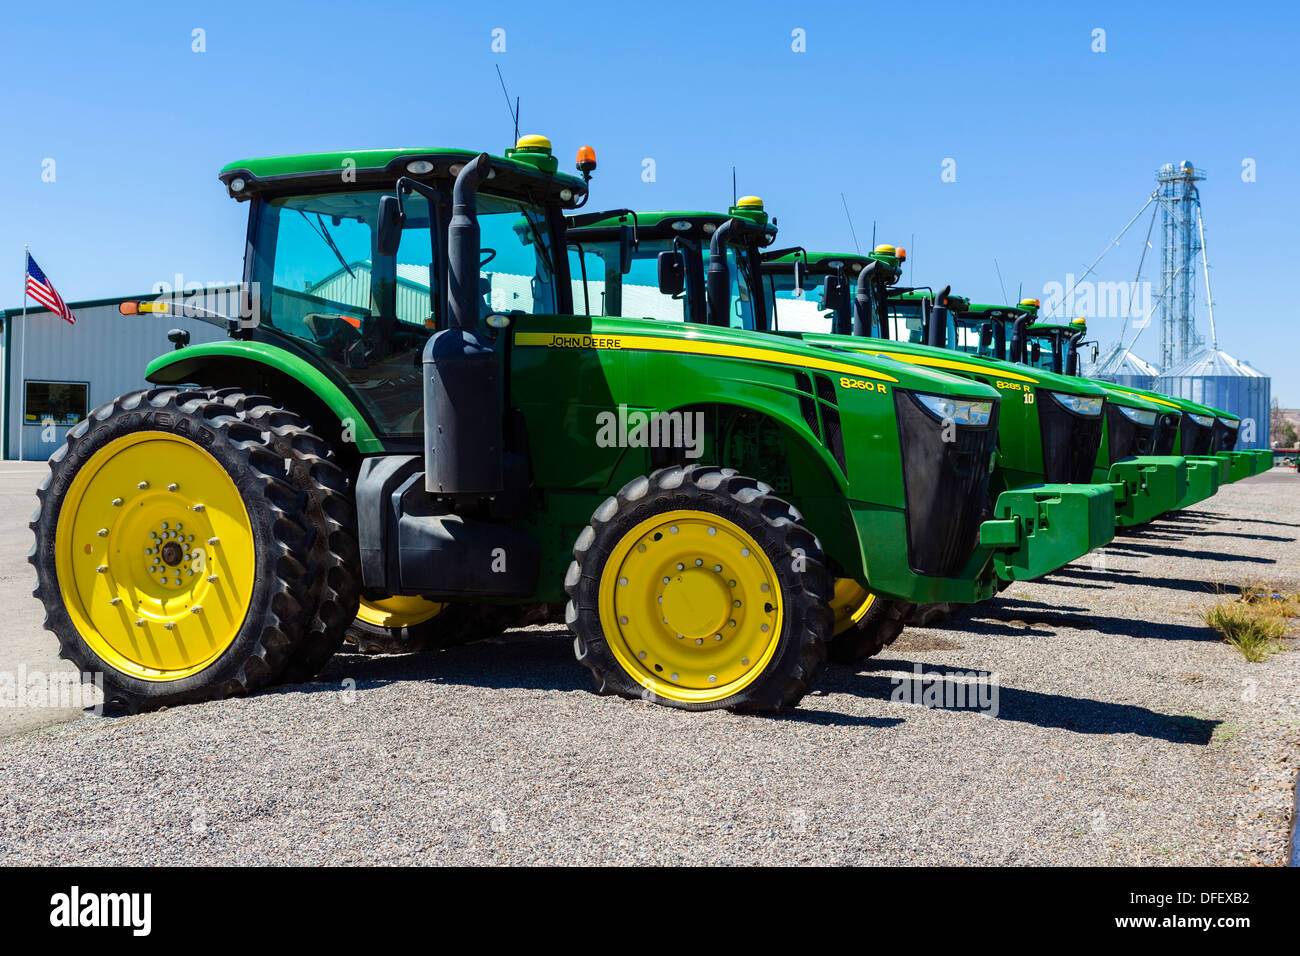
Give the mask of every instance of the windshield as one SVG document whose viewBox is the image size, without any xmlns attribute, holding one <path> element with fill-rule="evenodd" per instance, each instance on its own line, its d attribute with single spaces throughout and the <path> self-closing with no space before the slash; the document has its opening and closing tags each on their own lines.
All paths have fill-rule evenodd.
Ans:
<svg viewBox="0 0 1300 956">
<path fill-rule="evenodd" d="M 264 332 L 285 337 L 349 383 L 380 433 L 410 437 L 422 432 L 422 350 L 432 332 L 447 323 L 442 304 L 445 206 L 414 193 L 403 198 L 406 221 L 395 256 L 378 254 L 376 226 L 381 191 L 351 191 L 275 198 L 256 202 L 249 269 L 260 299 L 259 325 Z M 481 237 L 480 312 L 554 313 L 556 302 L 549 233 L 542 209 L 480 192 L 478 206 Z"/>
<path fill-rule="evenodd" d="M 972 316 L 956 316 L 950 328 L 952 335 L 948 340 L 948 348 L 983 357 L 998 358 L 996 344 L 997 336 L 993 320 Z"/>
<path fill-rule="evenodd" d="M 569 243 L 570 269 L 575 309 L 583 314 L 637 318 L 642 317 L 665 321 L 707 321 L 704 280 L 709 252 L 699 242 L 681 237 L 670 239 L 641 238 L 633 253 L 629 272 L 623 275 L 619 269 L 619 244 L 616 240 L 588 241 L 571 237 Z M 749 256 L 729 247 L 727 257 L 731 282 L 729 323 L 732 328 L 754 329 L 756 310 L 749 279 Z M 658 284 L 658 255 L 675 249 L 686 255 L 686 278 L 684 291 L 672 296 L 660 292 Z"/>
<path fill-rule="evenodd" d="M 833 302 L 828 303 L 826 297 L 826 275 L 805 275 L 802 288 L 796 291 L 793 271 L 776 273 L 769 270 L 764 274 L 771 304 L 773 328 L 782 331 L 831 333 L 835 331 L 836 312 Z M 843 328 L 851 328 L 855 306 L 856 280 L 850 277 L 848 291 L 848 307 Z"/>
<path fill-rule="evenodd" d="M 1044 371 L 1060 373 L 1063 367 L 1059 336 L 1053 332 L 1031 334 L 1027 337 L 1026 342 L 1025 364 Z"/>
</svg>

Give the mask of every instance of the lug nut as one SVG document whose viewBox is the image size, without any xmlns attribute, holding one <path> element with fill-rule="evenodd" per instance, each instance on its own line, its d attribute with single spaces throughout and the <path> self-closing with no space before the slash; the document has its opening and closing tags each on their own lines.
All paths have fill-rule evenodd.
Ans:
<svg viewBox="0 0 1300 956">
<path fill-rule="evenodd" d="M 97 573 L 102 573 L 100 574 L 107 573 L 108 569 L 107 565 L 101 565 L 96 568 Z"/>
<path fill-rule="evenodd" d="M 177 483 L 170 483 L 167 487 L 168 492 L 173 492 L 177 491 L 179 487 Z"/>
<path fill-rule="evenodd" d="M 163 625 L 165 630 L 173 630 L 176 626 L 174 622 L 168 622 Z"/>
<path fill-rule="evenodd" d="M 109 602 L 111 606 L 119 606 L 122 602 L 120 597 L 114 597 Z"/>
<path fill-rule="evenodd" d="M 202 608 L 201 605 L 195 605 L 191 610 L 191 614 L 198 614 L 202 612 Z"/>
<path fill-rule="evenodd" d="M 214 583 L 218 580 L 218 576 L 214 574 L 208 576 L 206 580 L 210 583 Z"/>
<path fill-rule="evenodd" d="M 191 510 L 195 512 L 203 512 L 205 509 L 205 505 L 198 503 L 193 505 Z"/>
<path fill-rule="evenodd" d="M 141 490 L 145 490 L 149 487 L 149 483 L 146 481 L 142 481 L 137 484 L 137 488 Z"/>
<path fill-rule="evenodd" d="M 145 621 L 143 618 L 139 618 L 134 621 L 134 626 L 138 627 L 142 627 L 145 625 Z"/>
<path fill-rule="evenodd" d="M 210 546 L 216 546 L 219 542 L 218 537 L 210 537 L 206 543 Z"/>
<path fill-rule="evenodd" d="M 102 528 L 97 531 L 97 536 L 102 537 L 106 537 L 109 531 L 105 528 Z"/>
</svg>

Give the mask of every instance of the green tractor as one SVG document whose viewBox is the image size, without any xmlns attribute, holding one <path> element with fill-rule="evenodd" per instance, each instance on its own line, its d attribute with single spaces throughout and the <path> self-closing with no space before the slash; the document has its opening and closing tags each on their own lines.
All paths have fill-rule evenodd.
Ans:
<svg viewBox="0 0 1300 956">
<path fill-rule="evenodd" d="M 1037 299 L 1024 299 L 1015 307 L 972 303 L 953 313 L 951 333 L 955 350 L 987 354 L 1044 369 L 1060 368 L 1071 377 L 1076 377 L 1078 342 L 1086 328 L 1081 329 L 1076 321 L 1063 329 L 1060 340 L 1053 333 L 1028 335 L 1027 329 L 1037 329 L 1040 334 L 1043 326 L 1033 324 L 1040 305 Z M 1173 507 L 1181 509 L 1211 497 L 1228 477 L 1228 461 L 1216 458 L 1207 460 L 1199 453 L 1185 450 L 1196 446 L 1195 437 L 1206 412 L 1213 418 L 1213 413 L 1194 403 L 1173 399 L 1153 391 L 1119 386 L 1105 381 L 1096 381 L 1114 404 L 1127 408 L 1143 408 L 1145 418 L 1153 411 L 1157 413 L 1157 429 L 1152 445 L 1152 455 L 1183 457 L 1186 463 L 1186 489 Z M 1066 341 L 1065 357 L 1058 362 L 1058 340 Z"/>
<path fill-rule="evenodd" d="M 1240 418 L 1231 413 L 1163 395 L 1149 390 L 1129 389 L 1129 394 L 1140 395 L 1168 407 L 1171 402 L 1177 407 L 1191 409 L 1203 416 L 1207 413 L 1215 417 L 1212 454 L 1222 457 L 1228 464 L 1227 473 L 1221 476 L 1223 482 L 1233 482 L 1268 469 L 1271 465 L 1271 453 L 1264 451 L 1234 451 L 1240 427 Z M 1086 319 L 1078 318 L 1069 323 L 1034 322 L 1028 326 L 1027 345 L 1030 356 L 1038 355 L 1038 363 L 1062 368 L 1068 374 L 1077 374 L 1080 348 L 1087 331 Z"/>
<path fill-rule="evenodd" d="M 909 366 L 956 374 L 998 389 L 1002 399 L 988 502 L 991 521 L 967 564 L 973 570 L 991 563 L 1002 583 L 1039 577 L 1111 541 L 1114 531 L 1114 493 L 1111 485 L 1088 483 L 1101 434 L 1102 391 L 1089 384 L 1046 373 L 1034 376 L 997 361 L 959 361 L 941 349 L 850 336 L 853 321 L 850 285 L 865 264 L 884 273 L 883 265 L 862 257 L 839 257 L 769 248 L 777 233 L 756 197 L 743 197 L 727 213 L 622 211 L 576 217 L 568 234 L 571 254 L 586 279 L 584 305 L 596 315 L 645 314 L 664 322 L 765 332 L 764 340 L 799 341 L 844 354 L 869 354 Z M 856 660 L 878 651 L 896 635 L 904 622 L 927 623 L 948 609 L 943 603 L 904 610 L 868 595 L 862 604 L 843 608 L 831 652 L 837 659 Z M 798 310 L 814 317 L 806 329 L 834 328 L 835 334 L 787 328 L 786 316 Z M 621 260 L 625 231 L 634 230 L 635 246 L 630 263 Z M 969 410 L 957 405 L 948 410 L 953 422 L 963 421 Z M 850 446 L 864 437 L 845 430 L 840 441 Z M 809 301 L 813 290 L 821 290 L 821 307 Z M 999 549 L 1024 543 L 1012 554 Z"/>
<path fill-rule="evenodd" d="M 231 198 L 249 204 L 244 302 L 237 315 L 191 310 L 229 331 L 225 340 L 192 346 L 181 329 L 168 334 L 176 348 L 148 365 L 149 387 L 97 407 L 52 457 L 33 523 L 38 591 L 63 654 L 85 672 L 101 673 L 107 698 L 137 709 L 222 697 L 316 674 L 337 649 L 361 607 L 373 627 L 422 627 L 448 614 L 484 630 L 534 608 L 563 606 L 577 656 L 600 690 L 685 709 L 777 710 L 797 704 L 822 669 L 838 606 L 858 610 L 865 590 L 899 603 L 978 602 L 996 590 L 995 557 L 1010 569 L 1032 560 L 1038 529 L 985 514 L 1000 404 L 999 391 L 983 383 L 890 359 L 718 327 L 575 313 L 575 284 L 591 294 L 569 264 L 566 215 L 585 205 L 595 154 L 583 147 L 576 176 L 561 173 L 546 138 L 528 136 L 502 156 L 457 149 L 389 149 L 272 157 L 231 163 L 219 175 Z M 632 229 L 622 231 L 617 269 L 625 276 L 634 266 Z M 176 304 L 142 303 L 139 311 L 170 311 Z"/>
</svg>

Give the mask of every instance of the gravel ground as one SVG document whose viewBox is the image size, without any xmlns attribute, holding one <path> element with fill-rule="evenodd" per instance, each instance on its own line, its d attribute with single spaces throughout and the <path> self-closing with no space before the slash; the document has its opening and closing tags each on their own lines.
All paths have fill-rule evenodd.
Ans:
<svg viewBox="0 0 1300 956">
<path fill-rule="evenodd" d="M 522 863 L 1280 864 L 1286 862 L 1300 731 L 1300 655 L 1293 650 L 1250 664 L 1201 625 L 1200 614 L 1221 590 L 1254 579 L 1300 586 L 1300 477 L 1277 470 L 1226 488 L 1204 505 L 1128 535 L 1041 583 L 1023 584 L 944 626 L 912 630 L 862 670 L 832 667 L 798 711 L 780 719 L 684 713 L 592 694 L 561 627 L 515 631 L 498 642 L 409 657 L 338 656 L 319 682 L 253 697 L 130 717 L 86 718 L 22 732 L 0 743 L 0 860 L 15 863 L 171 864 Z M 927 709 L 890 700 L 896 680 L 914 670 L 997 674 L 997 717 L 956 709 Z M 0 603 L 27 601 L 28 583 L 5 579 Z M 13 640 L 9 634 L 2 669 L 14 666 Z"/>
</svg>

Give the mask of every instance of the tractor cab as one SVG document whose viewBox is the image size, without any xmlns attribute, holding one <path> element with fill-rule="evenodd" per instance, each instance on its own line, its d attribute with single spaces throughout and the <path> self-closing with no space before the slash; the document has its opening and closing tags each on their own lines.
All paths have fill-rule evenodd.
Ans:
<svg viewBox="0 0 1300 956">
<path fill-rule="evenodd" d="M 696 211 L 591 213 L 569 217 L 566 241 L 577 306 L 585 314 L 597 316 L 631 316 L 761 331 L 767 329 L 768 306 L 756 277 L 762 250 L 772 242 L 777 233 L 756 197 L 742 197 L 725 215 Z"/>
</svg>

